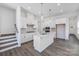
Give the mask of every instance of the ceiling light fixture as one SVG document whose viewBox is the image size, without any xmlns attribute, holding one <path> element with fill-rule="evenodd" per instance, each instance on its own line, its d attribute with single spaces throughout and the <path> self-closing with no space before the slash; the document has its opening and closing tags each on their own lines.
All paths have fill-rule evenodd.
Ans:
<svg viewBox="0 0 79 59">
<path fill-rule="evenodd" d="M 31 7 L 29 5 L 28 9 L 31 10 Z"/>
<path fill-rule="evenodd" d="M 63 9 L 61 9 L 60 12 L 63 12 Z"/>
<path fill-rule="evenodd" d="M 38 13 L 39 14 L 41 14 L 40 10 Z"/>
<path fill-rule="evenodd" d="M 49 9 L 48 15 L 50 16 L 52 12 L 52 9 Z"/>
<path fill-rule="evenodd" d="M 41 3 L 41 19 L 42 21 L 44 17 L 43 14 L 43 3 Z"/>
<path fill-rule="evenodd" d="M 45 19 L 44 18 L 43 14 L 42 16 L 41 14 L 41 20 Z"/>
<path fill-rule="evenodd" d="M 62 4 L 58 3 L 57 2 L 57 6 L 60 6 Z"/>
</svg>

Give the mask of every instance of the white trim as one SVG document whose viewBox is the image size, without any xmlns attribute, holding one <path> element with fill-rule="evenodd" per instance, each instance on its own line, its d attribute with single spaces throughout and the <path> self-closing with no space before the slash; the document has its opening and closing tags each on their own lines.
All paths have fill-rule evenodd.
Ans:
<svg viewBox="0 0 79 59">
<path fill-rule="evenodd" d="M 21 23 L 20 25 L 21 13 L 21 7 L 19 6 L 17 6 L 16 11 L 16 29 L 17 27 L 16 38 L 18 43 L 18 47 L 21 47 L 21 39 L 20 36 L 21 38 L 20 34 L 21 36 L 20 32 L 21 33 L 20 29 Z"/>
<path fill-rule="evenodd" d="M 19 45 L 14 45 L 16 46 L 13 46 L 0 50 L 0 52 L 2 52 L 12 49 L 17 47 Z"/>
</svg>

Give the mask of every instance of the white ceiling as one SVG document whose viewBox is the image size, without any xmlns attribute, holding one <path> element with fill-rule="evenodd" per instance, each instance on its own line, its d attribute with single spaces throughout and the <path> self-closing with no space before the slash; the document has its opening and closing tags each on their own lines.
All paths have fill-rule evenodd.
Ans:
<svg viewBox="0 0 79 59">
<path fill-rule="evenodd" d="M 41 12 L 43 16 L 56 15 L 62 14 L 65 13 L 74 12 L 79 10 L 79 3 L 62 3 L 58 5 L 57 3 L 43 3 L 43 4 L 41 8 L 41 3 L 5 3 L 7 4 L 2 4 L 8 6 L 12 8 L 16 8 L 16 6 L 21 5 L 19 6 L 24 6 L 26 9 L 34 14 L 39 16 L 40 14 L 41 16 Z M 51 9 L 51 11 L 48 10 Z"/>
</svg>

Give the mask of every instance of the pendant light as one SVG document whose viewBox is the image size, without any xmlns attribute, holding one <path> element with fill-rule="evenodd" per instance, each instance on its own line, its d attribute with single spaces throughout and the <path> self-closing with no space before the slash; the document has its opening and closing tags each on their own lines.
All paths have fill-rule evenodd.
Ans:
<svg viewBox="0 0 79 59">
<path fill-rule="evenodd" d="M 43 15 L 43 3 L 41 3 L 41 19 L 42 21 L 44 16 Z"/>
</svg>

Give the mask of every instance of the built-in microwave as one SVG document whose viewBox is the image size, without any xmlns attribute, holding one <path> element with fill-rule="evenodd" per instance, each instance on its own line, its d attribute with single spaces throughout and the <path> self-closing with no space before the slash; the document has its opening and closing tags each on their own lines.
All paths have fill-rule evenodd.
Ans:
<svg viewBox="0 0 79 59">
<path fill-rule="evenodd" d="M 46 27 L 44 28 L 45 32 L 50 32 L 50 27 Z"/>
</svg>

